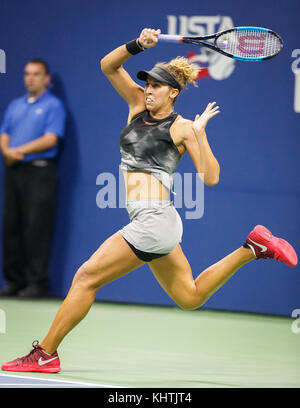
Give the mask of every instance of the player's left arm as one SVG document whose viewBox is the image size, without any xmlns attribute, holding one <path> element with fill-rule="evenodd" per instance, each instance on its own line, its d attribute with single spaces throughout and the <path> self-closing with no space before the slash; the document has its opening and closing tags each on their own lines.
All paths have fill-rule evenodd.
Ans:
<svg viewBox="0 0 300 408">
<path fill-rule="evenodd" d="M 193 162 L 200 177 L 206 185 L 211 186 L 215 185 L 219 182 L 220 166 L 211 149 L 207 139 L 205 128 L 208 120 L 220 112 L 218 106 L 214 107 L 215 102 L 208 104 L 202 115 L 196 115 L 195 120 L 187 122 L 185 128 L 183 144 L 184 144 Z"/>
</svg>

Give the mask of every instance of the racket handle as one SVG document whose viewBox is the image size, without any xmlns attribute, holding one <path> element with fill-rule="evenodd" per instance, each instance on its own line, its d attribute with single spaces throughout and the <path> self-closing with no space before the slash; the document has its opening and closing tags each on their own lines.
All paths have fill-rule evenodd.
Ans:
<svg viewBox="0 0 300 408">
<path fill-rule="evenodd" d="M 178 35 L 172 35 L 164 34 L 160 34 L 158 37 L 159 42 L 179 43 L 181 42 L 182 37 Z"/>
</svg>

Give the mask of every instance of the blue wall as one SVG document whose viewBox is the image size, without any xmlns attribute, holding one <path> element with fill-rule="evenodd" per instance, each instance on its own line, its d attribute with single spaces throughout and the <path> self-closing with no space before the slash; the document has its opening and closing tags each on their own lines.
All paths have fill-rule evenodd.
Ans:
<svg viewBox="0 0 300 408">
<path fill-rule="evenodd" d="M 127 212 L 121 208 L 98 209 L 95 198 L 101 186 L 95 185 L 99 173 L 110 172 L 118 176 L 119 154 L 119 134 L 127 119 L 127 107 L 100 71 L 99 60 L 112 49 L 136 37 L 143 27 L 161 28 L 163 33 L 185 31 L 194 36 L 198 32 L 218 31 L 228 25 L 253 25 L 273 28 L 281 34 L 285 42 L 285 49 L 276 59 L 261 63 L 235 63 L 226 67 L 224 60 L 215 60 L 218 55 L 205 53 L 195 46 L 161 44 L 155 48 L 130 59 L 125 67 L 133 77 L 139 69 L 152 67 L 155 62 L 169 60 L 174 56 L 195 53 L 207 68 L 208 76 L 200 79 L 197 88 L 190 88 L 179 99 L 175 109 L 184 116 L 191 119 L 203 110 L 209 101 L 217 100 L 222 112 L 208 124 L 207 131 L 212 148 L 221 165 L 221 178 L 218 186 L 205 188 L 205 208 L 203 218 L 194 220 L 185 219 L 185 209 L 178 209 L 184 223 L 183 249 L 192 266 L 194 278 L 202 270 L 241 245 L 249 231 L 257 224 L 267 225 L 275 235 L 279 234 L 293 243 L 298 253 L 300 248 L 299 229 L 300 184 L 299 137 L 300 133 L 299 114 L 294 111 L 294 75 L 291 69 L 293 49 L 300 48 L 299 2 L 291 0 L 282 1 L 264 0 L 254 2 L 233 0 L 208 2 L 190 0 L 186 5 L 181 1 L 153 1 L 145 6 L 139 1 L 109 3 L 95 0 L 82 1 L 70 0 L 43 2 L 32 0 L 0 3 L 0 48 L 6 52 L 6 74 L 0 74 L 0 118 L 10 100 L 24 93 L 22 78 L 24 63 L 34 57 L 42 57 L 49 61 L 53 75 L 53 92 L 63 99 L 69 112 L 66 140 L 60 161 L 59 196 L 51 265 L 52 284 L 51 294 L 61 296 L 66 295 L 75 271 L 97 248 L 104 240 L 128 222 Z M 298 267 L 293 269 L 281 263 L 265 260 L 248 264 L 206 303 L 206 308 L 290 315 L 292 310 L 300 307 L 300 276 Z M 155 281 L 147 265 L 108 285 L 98 292 L 97 299 L 117 301 L 164 304 L 174 304 Z M 190 158 L 186 155 L 178 168 L 179 172 L 195 172 Z M 0 274 L 0 285 L 5 282 Z"/>
</svg>

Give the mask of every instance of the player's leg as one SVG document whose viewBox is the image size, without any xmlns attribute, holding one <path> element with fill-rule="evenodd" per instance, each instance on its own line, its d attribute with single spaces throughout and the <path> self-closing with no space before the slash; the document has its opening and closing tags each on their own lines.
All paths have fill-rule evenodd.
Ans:
<svg viewBox="0 0 300 408">
<path fill-rule="evenodd" d="M 60 371 L 60 362 L 56 349 L 62 340 L 86 315 L 90 309 L 94 301 L 96 292 L 105 284 L 123 276 L 131 271 L 144 264 L 133 252 L 119 232 L 117 232 L 106 240 L 92 256 L 77 271 L 68 294 L 57 313 L 49 331 L 40 346 L 37 342 L 33 342 L 33 348 L 28 355 L 6 363 L 1 366 L 2 370 L 7 371 L 31 372 L 32 371 L 52 373 Z"/>
<path fill-rule="evenodd" d="M 273 236 L 271 232 L 263 226 L 257 225 L 250 233 L 247 237 L 245 245 L 234 251 L 216 263 L 206 269 L 194 280 L 190 266 L 179 244 L 170 254 L 152 261 L 149 265 L 155 277 L 173 300 L 183 309 L 196 309 L 203 305 L 210 296 L 217 290 L 241 267 L 252 260 L 258 258 L 268 258 L 280 261 L 292 267 L 296 266 L 298 261 L 296 252 L 292 246 L 284 239 Z"/>
<path fill-rule="evenodd" d="M 49 331 L 41 345 L 46 352 L 53 353 L 67 333 L 83 319 L 88 312 L 94 301 L 96 293 L 100 288 L 106 284 L 123 276 L 133 270 L 144 264 L 133 252 L 124 239 L 121 234 L 117 232 L 106 240 L 98 249 L 78 270 L 74 277 L 72 285 L 67 296 L 61 306 L 55 318 Z"/>
<path fill-rule="evenodd" d="M 241 247 L 224 258 L 203 271 L 195 280 L 193 277 L 191 268 L 182 250 L 180 244 L 169 254 L 161 258 L 156 259 L 148 264 L 155 277 L 166 292 L 182 309 L 189 310 L 197 309 L 239 269 L 241 267 L 255 258 L 251 250 L 246 248 Z"/>
</svg>

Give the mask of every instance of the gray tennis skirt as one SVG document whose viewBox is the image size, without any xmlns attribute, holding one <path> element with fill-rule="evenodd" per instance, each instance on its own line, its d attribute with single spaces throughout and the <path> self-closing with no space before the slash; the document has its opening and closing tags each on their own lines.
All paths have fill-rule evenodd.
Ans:
<svg viewBox="0 0 300 408">
<path fill-rule="evenodd" d="M 130 201 L 126 201 L 126 206 L 130 219 L 130 223 L 123 227 L 119 231 L 129 245 L 139 258 L 146 262 L 165 255 L 171 252 L 178 244 L 182 240 L 183 228 L 182 221 L 179 214 L 170 200 L 134 200 Z"/>
</svg>

